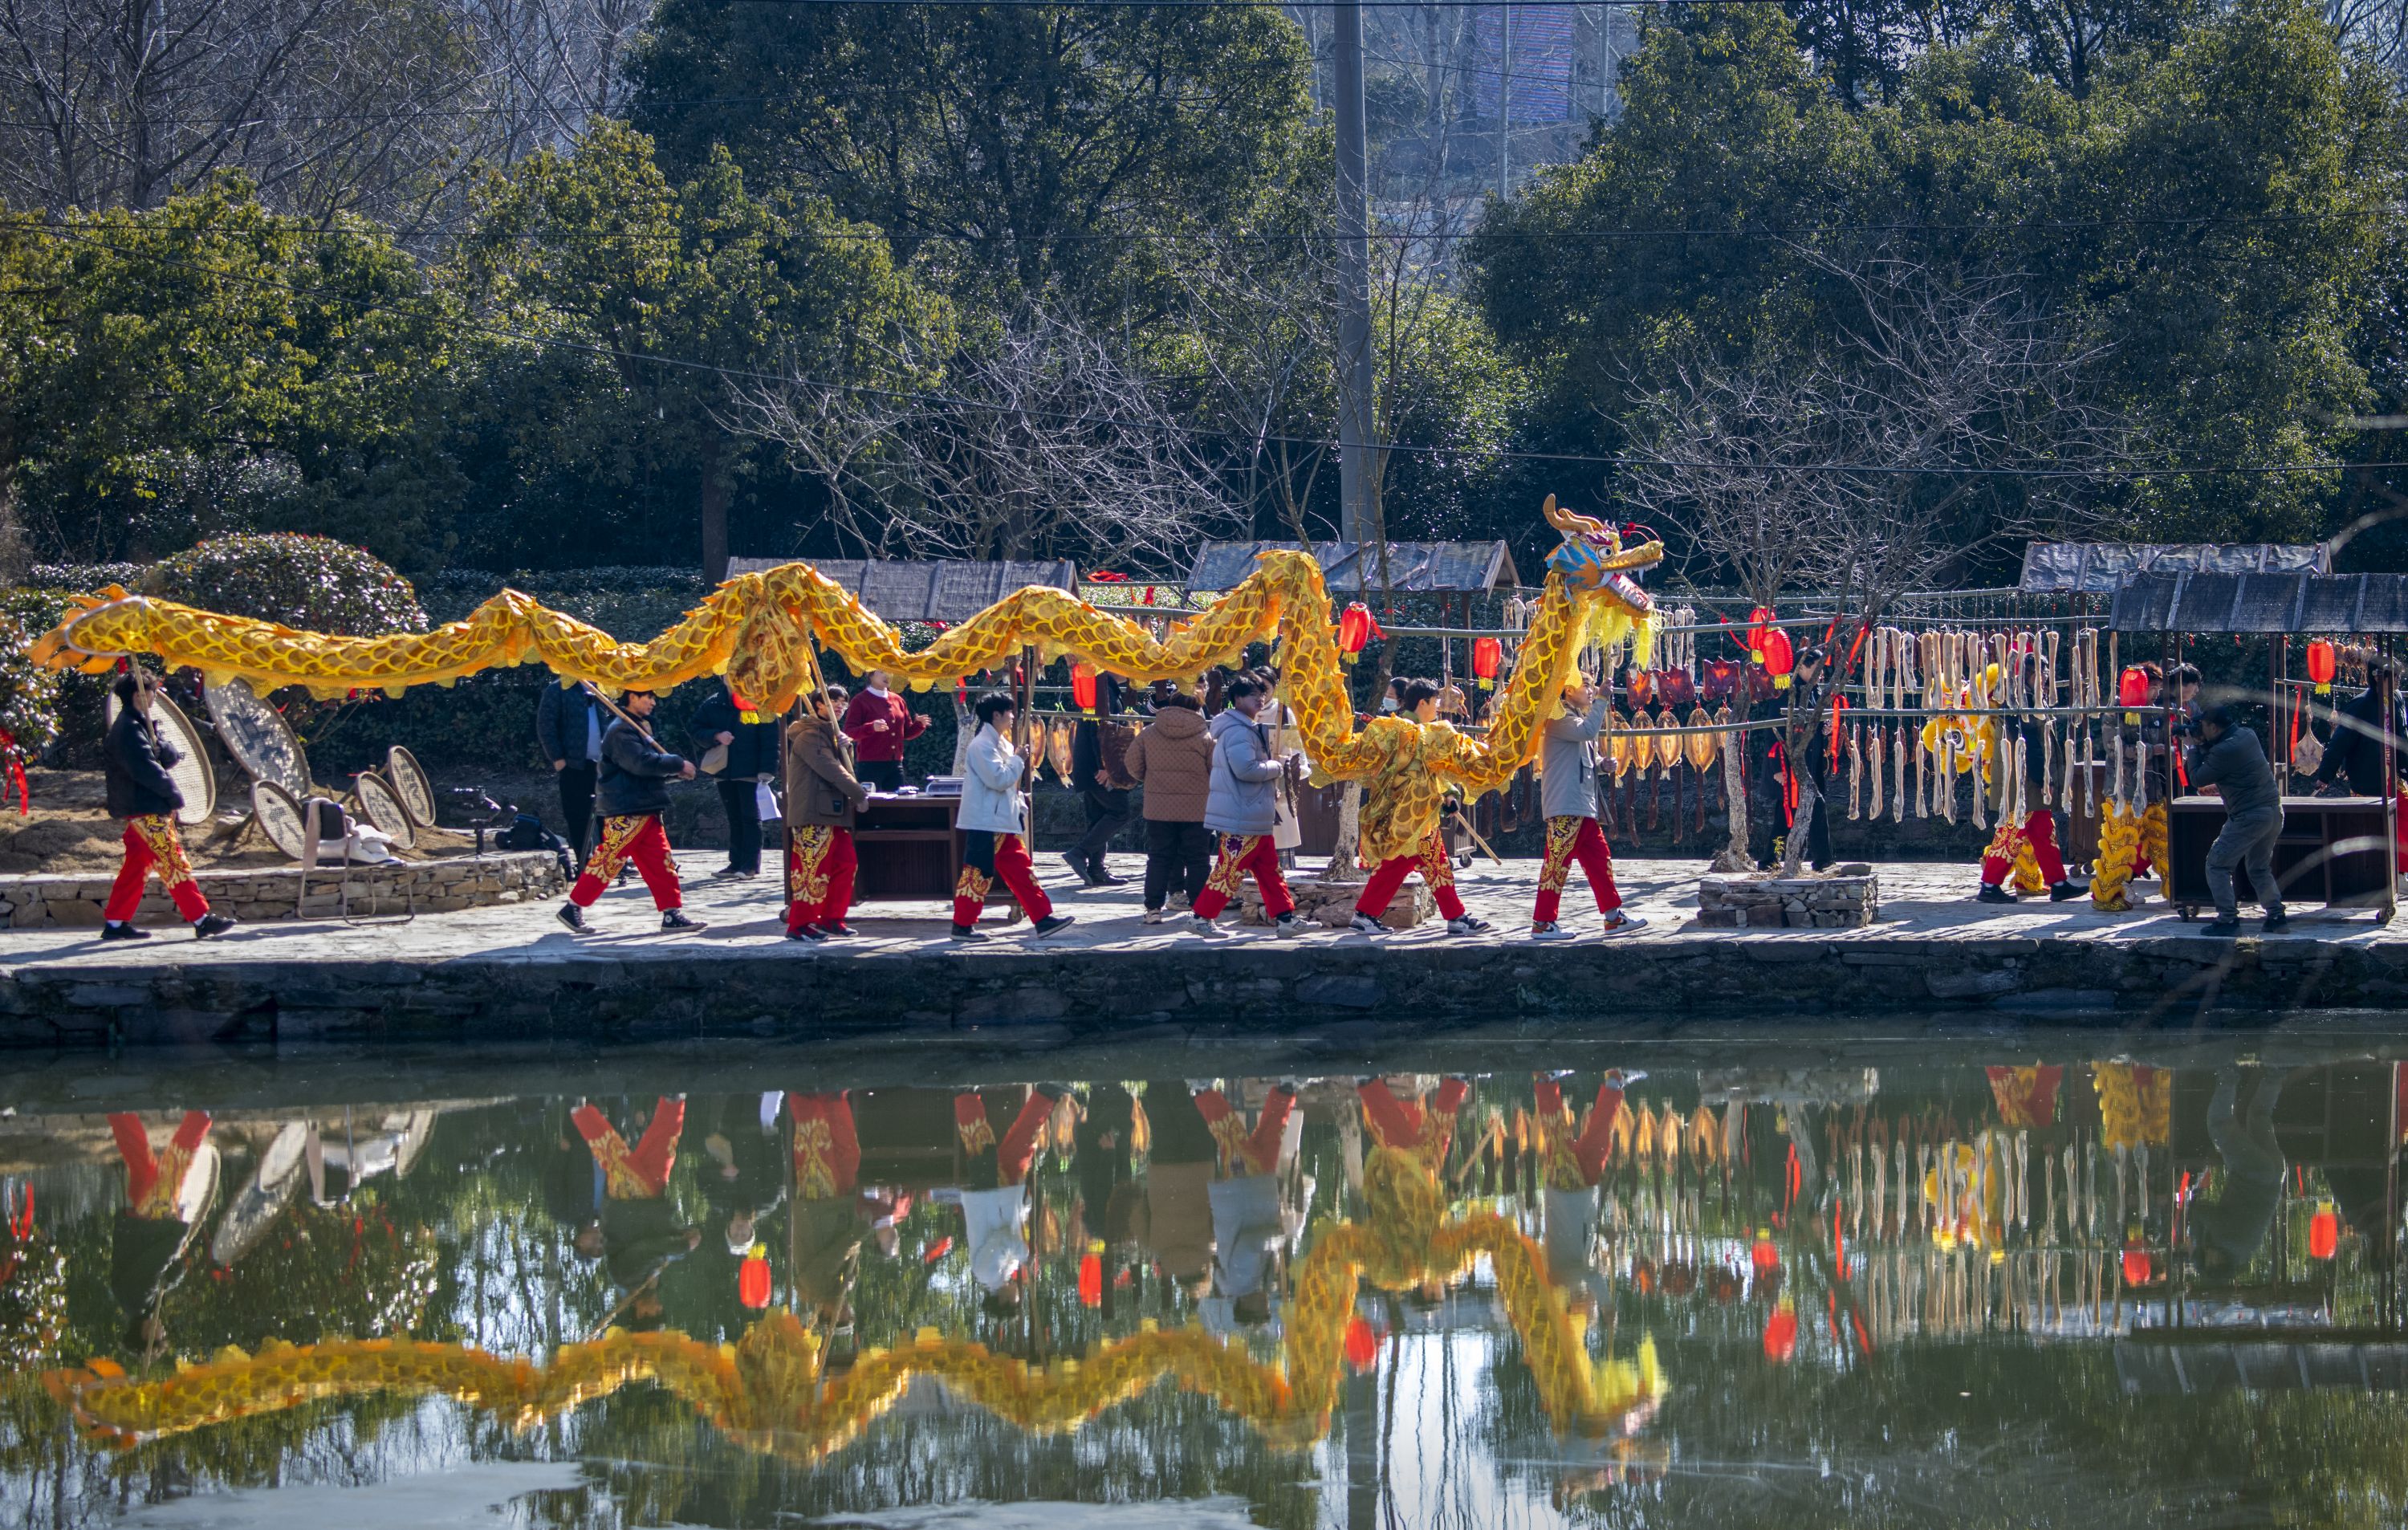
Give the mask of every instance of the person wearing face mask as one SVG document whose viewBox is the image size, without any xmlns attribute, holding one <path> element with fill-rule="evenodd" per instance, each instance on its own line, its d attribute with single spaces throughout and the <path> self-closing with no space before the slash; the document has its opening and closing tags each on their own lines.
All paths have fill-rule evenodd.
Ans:
<svg viewBox="0 0 2408 1530">
<path fill-rule="evenodd" d="M 1257 720 L 1269 697 L 1261 681 L 1242 675 L 1226 686 L 1228 708 L 1213 719 L 1209 728 L 1214 750 L 1208 787 L 1204 826 L 1218 838 L 1218 861 L 1192 909 L 1189 925 L 1197 934 L 1219 935 L 1216 921 L 1251 873 L 1255 878 L 1273 933 L 1285 938 L 1304 933 L 1280 865 L 1274 837 L 1277 810 L 1276 784 L 1286 764 L 1269 753 L 1268 729 Z"/>
<path fill-rule="evenodd" d="M 864 690 L 849 699 L 841 717 L 841 731 L 854 743 L 859 779 L 877 791 L 892 793 L 901 788 L 905 746 L 926 730 L 929 720 L 910 710 L 902 696 L 891 691 L 891 678 L 886 671 L 871 671 L 866 678 Z"/>
<path fill-rule="evenodd" d="M 1568 940 L 1572 935 L 1557 922 L 1561 897 L 1575 861 L 1589 879 L 1608 936 L 1638 928 L 1643 922 L 1625 911 L 1612 876 L 1611 852 L 1597 821 L 1598 739 L 1609 709 L 1598 703 L 1596 689 L 1577 676 L 1564 687 L 1562 713 L 1546 722 L 1541 748 L 1541 795 L 1546 822 L 1545 851 L 1534 906 L 1532 939 Z"/>
<path fill-rule="evenodd" d="M 1355 907 L 1351 927 L 1355 932 L 1375 937 L 1394 933 L 1381 920 L 1409 875 L 1419 871 L 1445 918 L 1449 935 L 1479 934 L 1493 926 L 1470 915 L 1455 889 L 1452 859 L 1434 821 L 1416 845 L 1382 862 L 1370 878 Z M 1407 681 L 1400 695 L 1401 714 L 1423 728 L 1438 725 L 1439 688 L 1428 680 Z"/>
</svg>

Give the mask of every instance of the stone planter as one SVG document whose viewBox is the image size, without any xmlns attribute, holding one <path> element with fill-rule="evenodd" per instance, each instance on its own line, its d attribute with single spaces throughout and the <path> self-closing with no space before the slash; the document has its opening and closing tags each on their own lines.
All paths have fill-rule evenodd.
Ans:
<svg viewBox="0 0 2408 1530">
<path fill-rule="evenodd" d="M 1877 877 L 1869 864 L 1845 862 L 1824 873 L 1804 873 L 1791 879 L 1766 873 L 1704 876 L 1698 887 L 1699 923 L 1705 927 L 1740 929 L 1868 927 L 1876 922 L 1879 905 Z"/>
<path fill-rule="evenodd" d="M 555 897 L 565 889 L 557 860 L 549 851 L 454 856 L 382 865 L 322 866 L 310 874 L 308 896 L 302 899 L 298 865 L 200 871 L 195 879 L 212 908 L 247 922 L 339 917 L 346 906 L 353 917 L 452 911 Z M 99 928 L 113 875 L 85 873 L 0 877 L 0 925 L 14 928 Z M 179 924 L 181 919 L 154 879 L 149 882 L 135 922 L 143 926 Z"/>
</svg>

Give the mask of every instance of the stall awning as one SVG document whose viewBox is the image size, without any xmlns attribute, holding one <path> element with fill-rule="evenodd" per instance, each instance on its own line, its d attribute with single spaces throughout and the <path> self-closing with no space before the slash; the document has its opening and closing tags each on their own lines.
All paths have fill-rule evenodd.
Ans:
<svg viewBox="0 0 2408 1530">
<path fill-rule="evenodd" d="M 1388 581 L 1396 591 L 1410 593 L 1487 591 L 1517 585 L 1520 580 L 1506 542 L 1399 542 L 1387 544 Z M 1300 545 L 1293 542 L 1211 542 L 1200 551 L 1187 584 L 1192 593 L 1217 593 L 1231 589 L 1255 571 L 1257 554 L 1269 551 L 1297 551 Z M 1315 544 L 1312 551 L 1322 567 L 1326 585 L 1332 590 L 1362 591 L 1381 589 L 1380 557 L 1376 545 L 1331 541 Z"/>
<path fill-rule="evenodd" d="M 2157 573 L 2137 578 L 2116 593 L 2108 624 L 2122 632 L 2246 633 L 2319 633 L 2350 634 L 2408 632 L 2408 576 L 2390 574 L 2326 575 L 2286 574 Z"/>
<path fill-rule="evenodd" d="M 987 563 L 960 561 L 915 562 L 879 560 L 811 560 L 813 566 L 860 599 L 867 609 L 885 621 L 963 621 L 1024 586 L 1041 585 L 1078 593 L 1078 570 L 1071 561 Z M 765 571 L 793 559 L 730 559 L 727 577 Z"/>
<path fill-rule="evenodd" d="M 2033 542 L 2027 547 L 2018 590 L 2028 593 L 2114 593 L 2139 576 L 2154 573 L 2279 574 L 2284 573 L 2329 574 L 2330 550 L 2324 544 L 2174 544 Z"/>
</svg>

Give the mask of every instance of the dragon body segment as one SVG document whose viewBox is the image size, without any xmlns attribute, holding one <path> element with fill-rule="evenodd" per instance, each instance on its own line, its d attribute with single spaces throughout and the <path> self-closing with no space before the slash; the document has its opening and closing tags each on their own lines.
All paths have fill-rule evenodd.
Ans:
<svg viewBox="0 0 2408 1530">
<path fill-rule="evenodd" d="M 1356 729 L 1321 570 L 1310 553 L 1277 550 L 1260 554 L 1257 570 L 1212 606 L 1161 636 L 1056 588 L 1026 587 L 939 633 L 925 649 L 907 650 L 900 633 L 812 565 L 796 562 L 725 581 L 679 623 L 646 643 L 626 642 L 508 589 L 462 620 L 422 633 L 355 638 L 308 632 L 109 589 L 84 597 L 30 650 L 37 663 L 99 673 L 133 652 L 199 669 L 211 684 L 241 678 L 259 691 L 297 684 L 322 700 L 356 691 L 447 684 L 487 668 L 539 662 L 569 683 L 659 691 L 714 673 L 766 710 L 783 710 L 810 683 L 812 644 L 836 651 L 858 674 L 880 668 L 919 691 L 1004 665 L 1025 645 L 1049 661 L 1066 654 L 1135 681 L 1186 678 L 1239 661 L 1253 641 L 1278 642 L 1283 692 L 1320 779 L 1369 782 L 1362 852 L 1373 862 L 1412 848 L 1427 835 L 1449 789 L 1473 798 L 1504 783 L 1529 759 L 1581 646 L 1636 638 L 1643 665 L 1656 608 L 1628 574 L 1661 560 L 1660 543 L 1624 551 L 1614 534 L 1593 520 L 1558 511 L 1550 496 L 1545 513 L 1567 539 L 1551 557 L 1545 589 L 1483 736 L 1388 717 Z"/>
</svg>

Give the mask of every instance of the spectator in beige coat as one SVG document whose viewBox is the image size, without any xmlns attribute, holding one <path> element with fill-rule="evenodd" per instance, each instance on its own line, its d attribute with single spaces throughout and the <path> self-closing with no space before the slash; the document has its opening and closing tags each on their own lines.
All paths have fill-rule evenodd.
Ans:
<svg viewBox="0 0 2408 1530">
<path fill-rule="evenodd" d="M 1202 891 L 1212 864 L 1213 838 L 1203 826 L 1213 749 L 1199 703 L 1192 696 L 1158 687 L 1153 718 L 1127 749 L 1124 765 L 1128 776 L 1142 786 L 1148 852 L 1144 886 L 1144 922 L 1161 923 L 1170 892 L 1181 891 L 1190 906 Z"/>
</svg>

